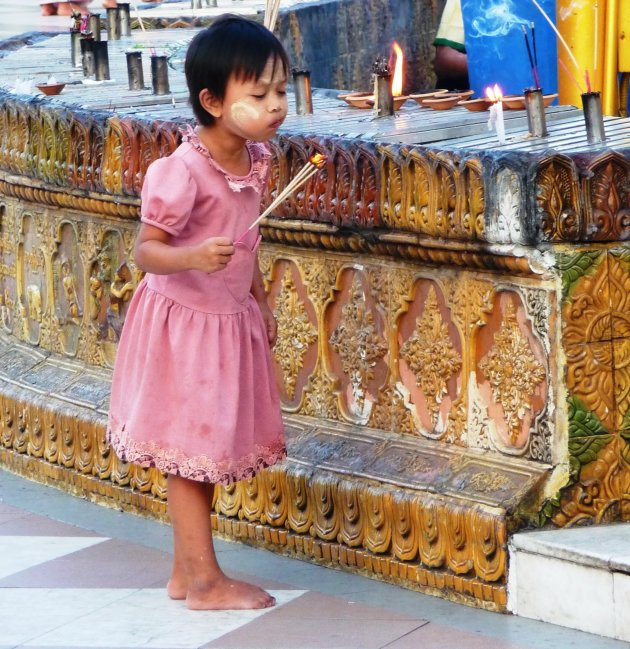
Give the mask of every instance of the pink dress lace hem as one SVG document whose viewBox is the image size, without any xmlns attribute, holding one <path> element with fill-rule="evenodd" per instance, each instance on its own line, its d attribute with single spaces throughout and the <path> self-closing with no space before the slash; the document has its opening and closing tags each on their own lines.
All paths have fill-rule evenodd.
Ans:
<svg viewBox="0 0 630 649">
<path fill-rule="evenodd" d="M 286 449 L 281 437 L 269 446 L 256 445 L 251 452 L 242 457 L 216 461 L 205 455 L 190 457 L 183 451 L 177 448 L 166 449 L 153 441 L 141 442 L 135 441 L 126 434 L 124 425 L 120 425 L 115 419 L 110 418 L 108 433 L 108 440 L 114 447 L 119 458 L 124 462 L 132 463 L 145 468 L 153 467 L 165 473 L 178 475 L 182 477 L 199 481 L 225 485 L 254 477 L 259 471 L 275 464 L 286 457 Z"/>
</svg>

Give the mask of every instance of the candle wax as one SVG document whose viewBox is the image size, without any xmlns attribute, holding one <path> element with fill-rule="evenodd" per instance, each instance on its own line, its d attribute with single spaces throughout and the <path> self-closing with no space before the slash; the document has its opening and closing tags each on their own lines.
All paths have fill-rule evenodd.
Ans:
<svg viewBox="0 0 630 649">
<path fill-rule="evenodd" d="M 505 126 L 502 103 L 500 100 L 491 105 L 490 110 L 490 114 L 488 122 L 488 126 L 489 130 L 495 129 L 496 131 L 499 144 L 505 144 L 506 140 L 505 135 Z"/>
</svg>

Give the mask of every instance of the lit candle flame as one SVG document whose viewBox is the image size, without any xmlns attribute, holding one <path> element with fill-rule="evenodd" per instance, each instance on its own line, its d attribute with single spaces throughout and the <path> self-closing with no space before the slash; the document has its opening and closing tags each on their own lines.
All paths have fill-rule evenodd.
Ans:
<svg viewBox="0 0 630 649">
<path fill-rule="evenodd" d="M 392 45 L 395 55 L 394 73 L 392 83 L 392 96 L 397 97 L 402 95 L 403 81 L 403 66 L 404 58 L 402 50 L 396 41 Z"/>
<path fill-rule="evenodd" d="M 327 159 L 326 156 L 320 153 L 315 153 L 317 154 L 312 155 L 309 160 L 311 164 L 312 164 L 318 168 L 322 168 L 326 162 Z"/>
<path fill-rule="evenodd" d="M 503 98 L 503 94 L 501 88 L 496 83 L 493 87 L 486 87 L 485 93 L 488 99 L 494 102 L 500 102 Z"/>
</svg>

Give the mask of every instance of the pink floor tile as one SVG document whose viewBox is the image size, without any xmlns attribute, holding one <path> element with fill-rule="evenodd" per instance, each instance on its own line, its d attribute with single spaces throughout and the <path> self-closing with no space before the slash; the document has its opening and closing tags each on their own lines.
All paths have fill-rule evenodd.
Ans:
<svg viewBox="0 0 630 649">
<path fill-rule="evenodd" d="M 16 513 L 9 513 L 4 514 L 0 512 L 0 536 L 10 535 L 16 536 L 97 536 L 89 531 L 35 514 L 31 514 L 19 513 L 19 510 L 15 510 Z"/>
<path fill-rule="evenodd" d="M 38 565 L 0 580 L 0 587 L 61 588 L 85 588 L 89 587 L 108 588 L 145 588 L 165 585 L 170 572 L 171 556 L 166 553 L 121 541 L 106 541 L 96 545 Z"/>
<path fill-rule="evenodd" d="M 204 649 L 299 649 L 379 649 L 425 624 L 424 620 L 414 619 L 362 605 L 351 604 L 345 600 L 310 592 L 276 610 L 271 611 L 255 621 L 205 646 Z"/>
<path fill-rule="evenodd" d="M 429 623 L 422 627 L 388 645 L 386 649 L 533 649 L 532 647 L 503 639 L 490 638 L 479 633 L 473 633 L 461 631 L 433 623 Z"/>
</svg>

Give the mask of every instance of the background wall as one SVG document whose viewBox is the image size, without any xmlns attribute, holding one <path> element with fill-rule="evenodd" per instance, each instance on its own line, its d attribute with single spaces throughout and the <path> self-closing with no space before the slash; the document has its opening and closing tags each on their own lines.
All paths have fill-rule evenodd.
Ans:
<svg viewBox="0 0 630 649">
<path fill-rule="evenodd" d="M 412 92 L 434 86 L 435 79 L 432 67 L 434 49 L 432 44 L 445 0 L 323 0 L 319 3 L 281 14 L 276 31 L 288 51 L 293 65 L 311 70 L 311 82 L 314 87 L 358 90 L 370 90 L 372 64 L 377 56 L 389 56 L 392 42 L 396 40 L 402 48 L 406 57 L 405 70 L 406 78 L 404 92 Z M 323 40 L 322 34 L 329 35 Z"/>
</svg>

